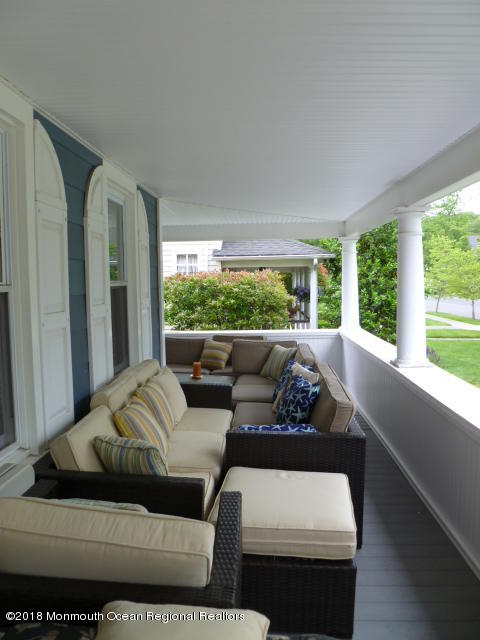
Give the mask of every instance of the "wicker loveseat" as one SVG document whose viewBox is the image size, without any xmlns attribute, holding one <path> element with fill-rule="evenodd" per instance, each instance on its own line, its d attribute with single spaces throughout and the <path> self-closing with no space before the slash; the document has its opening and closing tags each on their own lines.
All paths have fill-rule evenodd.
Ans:
<svg viewBox="0 0 480 640">
<path fill-rule="evenodd" d="M 241 495 L 233 492 L 223 495 L 217 525 L 209 531 L 210 524 L 181 518 L 168 522 L 169 518 L 155 515 L 165 513 L 163 501 L 159 496 L 155 506 L 149 501 L 150 514 L 136 513 L 54 502 L 49 509 L 49 503 L 60 499 L 81 497 L 81 487 L 44 480 L 33 486 L 22 498 L 0 499 L 0 527 L 5 545 L 15 544 L 14 554 L 23 556 L 23 563 L 28 569 L 37 553 L 32 550 L 37 546 L 43 552 L 35 560 L 35 571 L 12 572 L 9 559 L 5 553 L 0 557 L 0 595 L 2 620 L 8 611 L 23 611 L 69 613 L 90 614 L 98 612 L 110 600 L 127 600 L 148 603 L 175 603 L 234 609 L 240 605 L 241 531 Z M 148 576 L 144 583 L 123 578 L 121 572 L 130 570 L 114 561 L 119 552 L 116 543 L 129 550 L 123 558 L 136 574 Z M 70 523 L 79 517 L 77 510 L 81 510 L 83 538 L 78 541 Z M 21 506 L 39 516 L 26 521 L 18 514 Z M 85 570 L 109 577 L 103 579 L 84 579 Z M 155 533 L 157 521 L 168 527 L 165 534 Z M 130 495 L 118 489 L 117 501 L 130 500 Z M 181 531 L 184 539 L 162 547 L 161 540 L 178 540 Z M 6 504 L 26 500 L 41 499 L 34 504 Z M 56 509 L 73 512 L 55 518 Z M 208 568 L 201 562 L 206 553 L 209 558 Z M 142 492 L 135 496 L 135 502 L 142 504 Z M 121 526 L 115 527 L 115 518 L 122 518 Z M 92 545 L 86 545 L 84 536 L 90 536 Z M 173 575 L 172 586 L 166 580 L 169 573 Z M 72 561 L 61 560 L 66 554 Z M 151 545 L 160 540 L 160 547 Z M 177 576 L 178 561 L 182 563 Z M 145 524 L 147 534 L 141 534 Z M 16 526 L 22 535 L 15 534 Z M 176 543 L 180 549 L 171 548 Z M 109 542 L 113 535 L 113 547 Z M 47 570 L 41 572 L 40 565 Z"/>
<path fill-rule="evenodd" d="M 224 409 L 192 408 L 187 406 L 184 394 L 173 373 L 167 368 L 161 369 L 156 360 L 148 360 L 126 370 L 117 378 L 93 395 L 91 401 L 91 412 L 71 428 L 51 443 L 49 452 L 35 465 L 36 477 L 55 480 L 70 487 L 81 487 L 86 497 L 95 498 L 99 496 L 113 500 L 119 487 L 128 494 L 131 502 L 139 492 L 143 492 L 147 508 L 162 496 L 165 513 L 202 519 L 211 507 L 215 494 L 215 487 L 219 482 L 223 473 L 225 441 L 225 434 L 231 426 L 232 412 Z M 149 476 L 106 473 L 93 447 L 93 438 L 98 435 L 118 435 L 112 414 L 127 404 L 137 389 L 146 383 L 152 376 L 160 380 L 176 417 L 173 431 L 169 436 L 167 458 L 169 469 L 169 476 Z"/>
</svg>

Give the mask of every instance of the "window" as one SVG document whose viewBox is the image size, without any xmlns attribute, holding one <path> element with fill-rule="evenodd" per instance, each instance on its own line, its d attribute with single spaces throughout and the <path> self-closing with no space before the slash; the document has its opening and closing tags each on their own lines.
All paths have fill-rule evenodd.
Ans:
<svg viewBox="0 0 480 640">
<path fill-rule="evenodd" d="M 109 264 L 111 296 L 112 337 L 114 373 L 116 375 L 129 366 L 128 313 L 128 285 L 127 276 L 125 232 L 126 224 L 126 209 L 124 201 L 111 196 L 108 200 L 109 257 Z"/>
<path fill-rule="evenodd" d="M 13 393 L 10 318 L 10 302 L 11 290 L 9 270 L 9 239 L 8 216 L 7 141 L 6 135 L 0 128 L 0 450 L 15 442 L 15 423 Z"/>
<path fill-rule="evenodd" d="M 177 254 L 177 273 L 187 274 L 196 273 L 198 272 L 198 254 Z"/>
</svg>

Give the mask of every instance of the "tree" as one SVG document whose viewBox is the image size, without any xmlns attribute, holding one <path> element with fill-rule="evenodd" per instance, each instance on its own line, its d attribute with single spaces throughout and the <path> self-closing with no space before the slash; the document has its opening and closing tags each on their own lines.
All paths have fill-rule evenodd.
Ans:
<svg viewBox="0 0 480 640">
<path fill-rule="evenodd" d="M 426 292 L 437 298 L 436 307 L 437 312 L 441 298 L 450 295 L 452 291 L 452 273 L 456 269 L 455 262 L 458 259 L 457 252 L 462 250 L 458 247 L 454 241 L 444 236 L 438 236 L 432 237 L 429 243 L 430 253 L 430 263 L 425 272 L 425 280 Z"/>
<path fill-rule="evenodd" d="M 205 272 L 188 275 L 176 274 L 165 279 L 165 322 L 175 330 L 270 329 L 278 329 L 289 328 L 289 312 L 293 305 L 295 299 L 288 294 L 279 273 L 269 270 L 250 272 Z"/>
<path fill-rule="evenodd" d="M 363 328 L 392 343 L 396 342 L 396 292 L 397 270 L 397 222 L 391 222 L 362 235 L 357 245 L 358 259 L 360 322 Z M 325 249 L 338 256 L 328 261 L 329 282 L 324 295 L 319 301 L 319 327 L 338 327 L 341 321 L 341 244 L 335 238 L 305 241 Z"/>
<path fill-rule="evenodd" d="M 457 249 L 452 267 L 451 280 L 451 290 L 452 294 L 463 299 L 470 300 L 472 307 L 472 318 L 475 319 L 475 300 L 480 299 L 480 252 L 471 250 L 463 251 Z"/>
</svg>

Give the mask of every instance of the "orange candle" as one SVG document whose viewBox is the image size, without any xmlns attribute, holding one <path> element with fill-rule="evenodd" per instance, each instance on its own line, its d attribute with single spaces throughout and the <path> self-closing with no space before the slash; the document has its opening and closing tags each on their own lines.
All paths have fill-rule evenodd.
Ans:
<svg viewBox="0 0 480 640">
<path fill-rule="evenodd" d="M 193 362 L 193 376 L 196 377 L 201 377 L 202 373 L 201 368 L 201 362 Z"/>
</svg>

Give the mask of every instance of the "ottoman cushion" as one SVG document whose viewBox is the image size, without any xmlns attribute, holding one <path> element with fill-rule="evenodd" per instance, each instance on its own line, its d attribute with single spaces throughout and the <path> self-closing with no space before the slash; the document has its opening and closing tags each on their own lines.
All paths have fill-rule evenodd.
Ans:
<svg viewBox="0 0 480 640">
<path fill-rule="evenodd" d="M 356 550 L 356 528 L 347 475 L 331 473 L 287 471 L 238 467 L 232 467 L 226 475 L 221 491 L 240 491 L 242 495 L 242 522 L 243 550 L 244 554 L 288 556 L 308 558 L 344 560 L 353 558 Z M 209 517 L 209 522 L 216 523 L 220 493 Z"/>
</svg>

